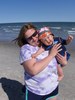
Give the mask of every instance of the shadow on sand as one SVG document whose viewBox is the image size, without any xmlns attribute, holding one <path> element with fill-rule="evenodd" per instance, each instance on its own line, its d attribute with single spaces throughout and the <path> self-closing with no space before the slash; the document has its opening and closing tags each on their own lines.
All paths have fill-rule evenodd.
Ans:
<svg viewBox="0 0 75 100">
<path fill-rule="evenodd" d="M 0 82 L 4 91 L 7 95 L 9 99 L 10 100 L 24 100 L 24 93 L 22 93 L 22 89 L 23 85 L 19 82 L 15 80 L 8 79 L 4 77 L 2 77 L 1 79 L 0 77 Z"/>
</svg>

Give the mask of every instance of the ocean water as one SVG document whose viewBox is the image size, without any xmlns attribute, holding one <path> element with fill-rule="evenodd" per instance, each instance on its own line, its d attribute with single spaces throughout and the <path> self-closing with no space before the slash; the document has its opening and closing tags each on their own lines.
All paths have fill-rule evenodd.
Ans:
<svg viewBox="0 0 75 100">
<path fill-rule="evenodd" d="M 75 22 L 32 22 L 32 24 L 33 24 L 39 29 L 41 27 L 46 26 L 50 27 L 52 31 L 55 36 L 60 36 L 64 38 L 67 38 L 68 34 L 70 34 L 75 35 Z M 24 24 L 28 24 L 26 23 L 6 23 L 4 24 L 0 24 L 0 41 L 11 41 L 17 37 L 21 28 Z"/>
</svg>

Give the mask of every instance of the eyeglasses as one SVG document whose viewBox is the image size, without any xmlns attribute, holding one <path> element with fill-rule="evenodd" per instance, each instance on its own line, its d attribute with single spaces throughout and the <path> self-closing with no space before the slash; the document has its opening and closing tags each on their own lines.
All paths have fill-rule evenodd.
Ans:
<svg viewBox="0 0 75 100">
<path fill-rule="evenodd" d="M 36 30 L 30 37 L 26 38 L 27 41 L 31 41 L 33 37 L 34 37 L 39 34 L 38 33 Z"/>
</svg>

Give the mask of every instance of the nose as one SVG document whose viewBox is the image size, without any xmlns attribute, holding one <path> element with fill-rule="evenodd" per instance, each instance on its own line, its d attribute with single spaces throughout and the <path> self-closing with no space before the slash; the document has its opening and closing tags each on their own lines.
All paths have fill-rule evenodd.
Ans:
<svg viewBox="0 0 75 100">
<path fill-rule="evenodd" d="M 50 42 L 50 39 L 48 38 L 45 40 L 48 42 Z"/>
<path fill-rule="evenodd" d="M 32 37 L 32 38 L 35 42 L 37 38 L 36 37 Z"/>
</svg>

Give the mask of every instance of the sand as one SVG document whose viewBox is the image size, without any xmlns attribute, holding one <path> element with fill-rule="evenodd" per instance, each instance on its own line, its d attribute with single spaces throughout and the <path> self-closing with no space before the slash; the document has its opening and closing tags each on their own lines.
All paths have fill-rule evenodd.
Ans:
<svg viewBox="0 0 75 100">
<path fill-rule="evenodd" d="M 0 42 L 0 100 L 24 100 L 24 96 L 21 89 L 24 83 L 23 80 L 23 68 L 19 63 L 19 49 L 14 43 L 8 42 L 9 43 L 5 42 Z"/>
<path fill-rule="evenodd" d="M 24 83 L 23 80 L 23 68 L 19 63 L 19 48 L 16 44 L 9 42 L 0 42 L 0 100 L 24 100 L 24 95 L 21 90 L 22 87 Z M 59 87 L 59 93 L 58 100 L 75 100 L 75 50 L 73 49 L 71 50 L 69 50 L 71 54 L 71 57 L 69 61 L 68 62 L 67 67 L 66 65 L 63 69 L 64 73 L 64 77 L 62 81 L 60 82 Z"/>
</svg>

